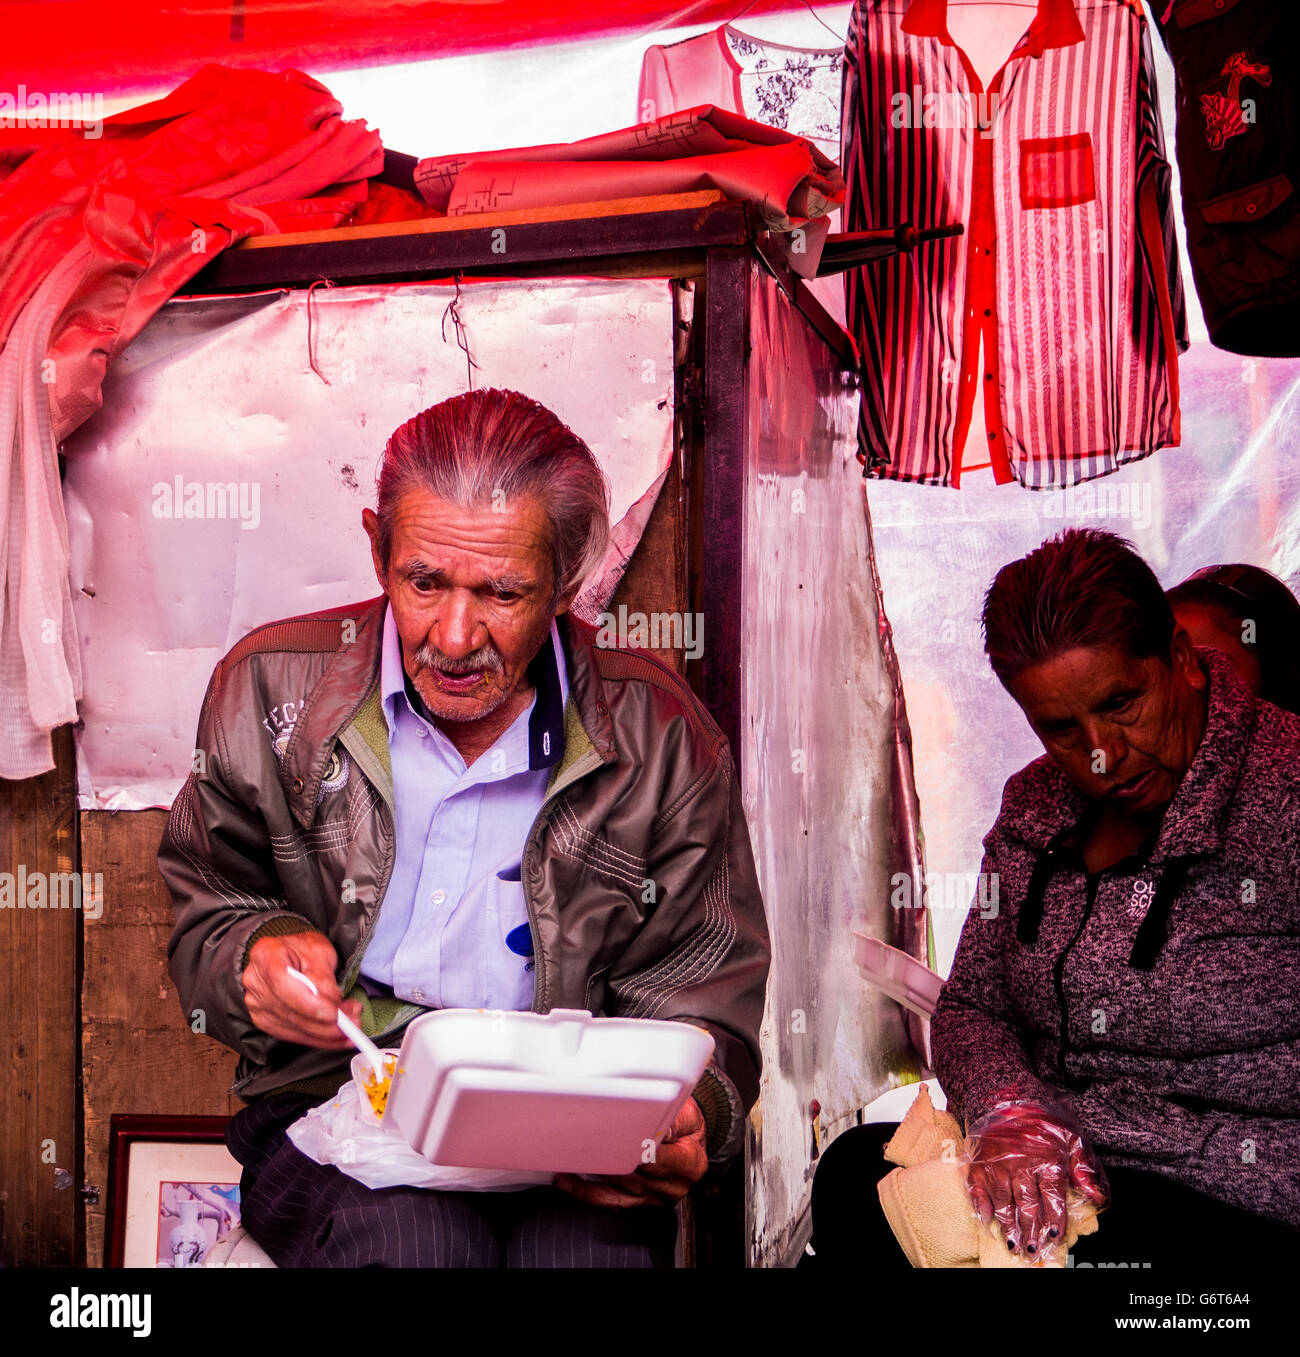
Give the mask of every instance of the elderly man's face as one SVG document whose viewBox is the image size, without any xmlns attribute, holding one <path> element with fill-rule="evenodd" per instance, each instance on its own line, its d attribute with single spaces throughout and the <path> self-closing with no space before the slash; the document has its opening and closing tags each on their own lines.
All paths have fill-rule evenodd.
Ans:
<svg viewBox="0 0 1300 1357">
<path fill-rule="evenodd" d="M 1118 646 L 1074 649 L 1022 672 L 1009 687 L 1045 748 L 1077 788 L 1088 797 L 1109 802 L 1117 812 L 1136 818 L 1155 814 L 1167 806 L 1190 765 L 1205 730 L 1207 680 L 1196 661 L 1190 638 L 1181 628 L 1175 633 L 1169 666 L 1156 657 L 1134 659 Z"/>
<path fill-rule="evenodd" d="M 362 514 L 381 584 L 387 592 L 402 645 L 404 668 L 434 717 L 451 722 L 474 722 L 490 715 L 509 703 L 548 633 L 552 618 L 569 606 L 567 596 L 552 605 L 553 584 L 548 520 L 540 501 L 524 495 L 495 509 L 490 505 L 465 509 L 419 489 L 404 494 L 394 512 L 388 573 L 385 577 L 378 555 L 378 520 L 369 509 Z"/>
</svg>

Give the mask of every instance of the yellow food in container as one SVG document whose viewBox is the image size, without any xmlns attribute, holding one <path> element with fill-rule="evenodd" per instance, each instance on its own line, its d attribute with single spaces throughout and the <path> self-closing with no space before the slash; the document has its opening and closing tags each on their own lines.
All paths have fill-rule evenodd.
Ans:
<svg viewBox="0 0 1300 1357">
<path fill-rule="evenodd" d="M 377 1079 L 372 1070 L 366 1069 L 363 1080 L 363 1087 L 377 1119 L 382 1118 L 391 1086 L 393 1074 L 396 1065 L 397 1053 L 384 1053 L 385 1075 Z"/>
</svg>

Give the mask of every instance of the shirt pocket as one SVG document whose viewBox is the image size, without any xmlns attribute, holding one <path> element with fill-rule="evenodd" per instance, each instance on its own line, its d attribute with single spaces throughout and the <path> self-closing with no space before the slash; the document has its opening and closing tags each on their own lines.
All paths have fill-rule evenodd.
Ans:
<svg viewBox="0 0 1300 1357">
<path fill-rule="evenodd" d="M 489 906 L 491 917 L 487 943 L 496 952 L 487 968 L 486 1007 L 513 1010 L 531 1009 L 534 996 L 534 945 L 519 867 L 504 869 L 491 877 Z"/>
<path fill-rule="evenodd" d="M 1269 281 L 1293 275 L 1300 252 L 1300 204 L 1290 179 L 1282 173 L 1201 203 L 1200 213 L 1211 233 L 1210 241 L 1216 288 L 1229 285 L 1236 295 L 1251 296 Z"/>
<path fill-rule="evenodd" d="M 1022 208 L 1029 210 L 1070 207 L 1094 201 L 1097 195 L 1091 135 L 1087 132 L 1063 137 L 1020 140 L 1020 196 Z"/>
</svg>

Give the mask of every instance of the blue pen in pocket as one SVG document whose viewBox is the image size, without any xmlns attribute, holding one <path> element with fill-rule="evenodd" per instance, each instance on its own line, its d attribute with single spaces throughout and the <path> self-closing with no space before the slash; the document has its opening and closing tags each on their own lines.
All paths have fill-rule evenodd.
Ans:
<svg viewBox="0 0 1300 1357">
<path fill-rule="evenodd" d="M 531 969 L 534 963 L 535 949 L 530 925 L 526 920 L 505 934 L 505 943 L 508 949 L 516 955 L 527 959 L 526 969 Z M 520 883 L 519 898 L 519 907 L 527 909 L 523 902 L 521 864 L 516 864 L 500 871 L 497 875 L 500 882 Z"/>
</svg>

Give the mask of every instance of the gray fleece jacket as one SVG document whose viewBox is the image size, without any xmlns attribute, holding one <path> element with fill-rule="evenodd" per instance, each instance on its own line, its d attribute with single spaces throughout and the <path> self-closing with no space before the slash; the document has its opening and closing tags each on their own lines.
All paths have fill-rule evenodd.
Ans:
<svg viewBox="0 0 1300 1357">
<path fill-rule="evenodd" d="M 1104 1164 L 1152 1171 L 1235 1206 L 1300 1227 L 1300 718 L 1253 698 L 1218 651 L 1198 646 L 1197 657 L 1210 682 L 1206 734 L 1153 840 L 1124 860 L 1090 877 L 1076 850 L 1091 804 L 1045 754 L 1006 781 L 1000 815 L 984 840 L 983 872 L 998 874 L 997 910 L 971 910 L 932 1019 L 934 1068 L 955 1112 L 971 1122 L 1009 1087 L 1022 1097 L 1056 1097 L 1072 1109 Z"/>
</svg>

